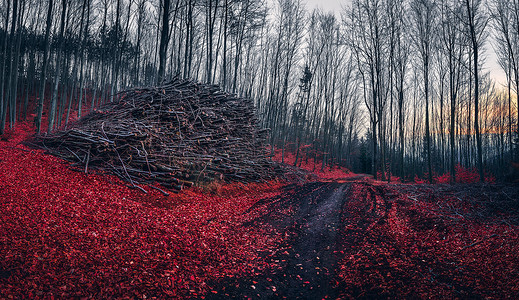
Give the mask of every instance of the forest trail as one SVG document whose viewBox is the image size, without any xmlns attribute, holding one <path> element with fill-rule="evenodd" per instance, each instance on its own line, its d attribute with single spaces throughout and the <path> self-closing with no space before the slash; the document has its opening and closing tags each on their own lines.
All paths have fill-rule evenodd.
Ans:
<svg viewBox="0 0 519 300">
<path fill-rule="evenodd" d="M 283 234 L 288 237 L 275 253 L 264 258 L 270 263 L 277 263 L 280 268 L 263 273 L 253 278 L 235 279 L 220 283 L 220 290 L 209 298 L 215 299 L 230 296 L 240 298 L 246 297 L 259 298 L 289 298 L 322 299 L 326 297 L 336 298 L 339 294 L 336 271 L 337 265 L 337 253 L 342 242 L 341 230 L 343 223 L 347 218 L 343 210 L 344 204 L 348 202 L 352 196 L 350 190 L 354 182 L 318 182 L 289 187 L 283 195 L 275 198 L 262 200 L 269 203 L 257 203 L 270 206 L 270 213 L 255 220 L 244 226 L 254 226 L 269 223 L 279 230 Z M 288 208 L 293 208 L 294 213 L 290 215 L 283 213 Z M 366 185 L 366 189 L 372 189 L 371 185 Z"/>
</svg>

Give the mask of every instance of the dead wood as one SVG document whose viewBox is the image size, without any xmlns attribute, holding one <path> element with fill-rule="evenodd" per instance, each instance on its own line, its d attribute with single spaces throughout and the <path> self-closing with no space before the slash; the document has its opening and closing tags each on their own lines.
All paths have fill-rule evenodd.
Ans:
<svg viewBox="0 0 519 300">
<path fill-rule="evenodd" d="M 107 104 L 80 119 L 68 129 L 45 135 L 36 136 L 33 142 L 41 147 L 48 149 L 51 153 L 80 165 L 85 173 L 90 169 L 107 170 L 128 182 L 134 187 L 139 188 L 138 184 L 147 184 L 158 183 L 167 188 L 179 190 L 197 183 L 202 183 L 216 180 L 244 182 L 262 182 L 284 177 L 284 168 L 271 160 L 264 144 L 269 130 L 259 129 L 253 103 L 250 99 L 237 97 L 220 90 L 218 86 L 197 83 L 187 80 L 175 79 L 170 83 L 157 87 L 136 88 L 120 93 L 117 102 Z M 305 176 L 291 169 L 291 176 Z"/>
</svg>

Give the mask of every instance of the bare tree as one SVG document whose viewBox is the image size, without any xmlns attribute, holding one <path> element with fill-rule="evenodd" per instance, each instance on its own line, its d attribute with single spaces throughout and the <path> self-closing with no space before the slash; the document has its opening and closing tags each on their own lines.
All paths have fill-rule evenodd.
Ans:
<svg viewBox="0 0 519 300">
<path fill-rule="evenodd" d="M 428 177 L 430 183 L 433 183 L 433 173 L 431 157 L 431 145 L 430 122 L 430 73 L 433 50 L 435 46 L 435 32 L 436 20 L 435 18 L 437 10 L 436 3 L 432 0 L 414 0 L 411 5 L 414 33 L 414 40 L 421 63 L 425 104 L 425 135 Z"/>
<path fill-rule="evenodd" d="M 444 0 L 441 4 L 440 8 L 441 12 L 441 43 L 444 55 L 448 61 L 448 73 L 450 108 L 450 165 L 451 183 L 456 181 L 456 167 L 457 162 L 456 155 L 455 138 L 456 134 L 455 130 L 456 106 L 461 80 L 461 67 L 464 51 L 464 37 L 462 25 L 457 18 L 461 13 L 462 7 L 457 1 Z"/>
<path fill-rule="evenodd" d="M 515 0 L 493 0 L 491 6 L 491 10 L 496 40 L 495 49 L 497 53 L 500 64 L 507 76 L 508 123 L 508 134 L 509 152 L 513 153 L 512 145 L 513 145 L 512 105 L 512 85 L 515 85 L 516 96 L 519 89 L 519 3 Z"/>
<path fill-rule="evenodd" d="M 401 1 L 395 1 L 394 4 L 396 6 L 394 10 L 395 23 L 394 27 L 395 43 L 394 65 L 395 88 L 397 95 L 399 139 L 399 175 L 403 181 L 405 177 L 404 159 L 405 155 L 405 98 L 405 83 L 408 70 L 408 66 L 411 54 L 410 43 L 409 37 L 405 33 L 405 29 L 408 24 L 407 20 L 406 9 L 407 8 Z"/>
<path fill-rule="evenodd" d="M 54 80 L 54 87 L 50 104 L 49 111 L 48 128 L 48 132 L 52 132 L 56 116 L 57 99 L 58 95 L 58 89 L 60 80 L 62 59 L 64 42 L 64 35 L 66 18 L 67 6 L 67 0 L 62 0 L 62 5 L 60 26 L 59 37 L 60 45 L 58 49 L 58 53 L 56 57 L 56 72 Z"/>
<path fill-rule="evenodd" d="M 169 41 L 169 18 L 170 4 L 170 0 L 164 0 L 162 8 L 162 25 L 160 41 L 159 52 L 159 59 L 158 80 L 159 85 L 164 79 L 165 74 L 166 58 L 167 49 Z"/>
<path fill-rule="evenodd" d="M 350 32 L 349 41 L 349 45 L 352 49 L 356 59 L 364 88 L 364 101 L 369 112 L 371 127 L 372 149 L 372 171 L 376 180 L 378 177 L 377 170 L 381 170 L 382 180 L 385 180 L 385 173 L 384 144 L 379 146 L 379 142 L 383 134 L 384 122 L 384 113 L 389 89 L 387 82 L 388 77 L 386 73 L 389 62 L 388 57 L 385 52 L 387 49 L 387 16 L 383 14 L 386 10 L 384 8 L 385 2 L 378 0 L 354 0 L 350 11 L 348 28 Z"/>
<path fill-rule="evenodd" d="M 483 11 L 482 0 L 465 0 L 465 5 L 466 11 L 465 22 L 468 27 L 468 31 L 472 47 L 473 63 L 474 89 L 474 124 L 477 147 L 477 162 L 479 170 L 480 179 L 483 183 L 485 177 L 482 154 L 482 145 L 480 129 L 479 106 L 479 88 L 480 82 L 479 75 L 480 51 L 486 38 L 485 34 L 486 34 L 485 30 L 489 21 L 489 19 Z"/>
<path fill-rule="evenodd" d="M 14 0 L 12 7 L 12 18 L 9 36 L 9 40 L 4 50 L 4 62 L 8 65 L 6 66 L 4 65 L 2 72 L 2 80 L 0 92 L 1 96 L 0 125 L 0 134 L 3 134 L 5 129 L 7 114 L 9 106 L 8 105 L 11 100 L 10 94 L 12 90 L 12 78 L 11 74 L 13 71 L 13 66 L 14 62 L 13 59 L 15 46 L 15 35 L 18 13 L 18 1 Z M 5 86 L 3 82 L 7 80 L 7 84 Z M 6 40 L 7 38 L 7 25 L 6 27 Z"/>
</svg>

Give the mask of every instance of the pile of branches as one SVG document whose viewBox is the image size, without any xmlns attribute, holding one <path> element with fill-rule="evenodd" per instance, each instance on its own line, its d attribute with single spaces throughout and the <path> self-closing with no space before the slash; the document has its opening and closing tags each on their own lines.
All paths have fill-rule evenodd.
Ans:
<svg viewBox="0 0 519 300">
<path fill-rule="evenodd" d="M 177 78 L 163 86 L 132 89 L 119 94 L 117 102 L 107 104 L 78 120 L 69 129 L 35 137 L 34 143 L 60 157 L 73 162 L 75 166 L 86 172 L 91 168 L 108 170 L 137 188 L 139 184 L 149 184 L 158 183 L 168 188 L 179 190 L 184 186 L 218 180 L 230 182 L 260 182 L 282 177 L 284 172 L 281 166 L 271 160 L 264 143 L 268 133 L 266 129 L 260 130 L 252 101 L 223 92 L 218 86 L 203 84 Z"/>
</svg>

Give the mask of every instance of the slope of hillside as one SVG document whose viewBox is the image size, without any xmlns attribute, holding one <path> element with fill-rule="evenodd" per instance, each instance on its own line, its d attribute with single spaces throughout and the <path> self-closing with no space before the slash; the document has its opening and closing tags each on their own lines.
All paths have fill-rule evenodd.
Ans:
<svg viewBox="0 0 519 300">
<path fill-rule="evenodd" d="M 263 251 L 269 251 L 276 242 L 277 234 L 266 234 L 270 228 L 246 228 L 239 225 L 261 213 L 261 209 L 246 212 L 260 198 L 278 194 L 280 183 L 247 185 L 237 184 L 214 188 L 212 195 L 195 189 L 167 197 L 149 187 L 147 194 L 131 188 L 114 176 L 100 173 L 87 175 L 71 170 L 65 162 L 40 150 L 34 150 L 19 143 L 33 131 L 29 125 L 23 123 L 16 131 L 6 134 L 0 144 L 0 208 L 0 295 L 8 297 L 77 297 L 89 295 L 96 298 L 119 297 L 169 297 L 183 295 L 195 295 L 212 290 L 206 283 L 217 279 L 246 273 L 251 274 L 265 268 L 258 255 Z"/>
</svg>

